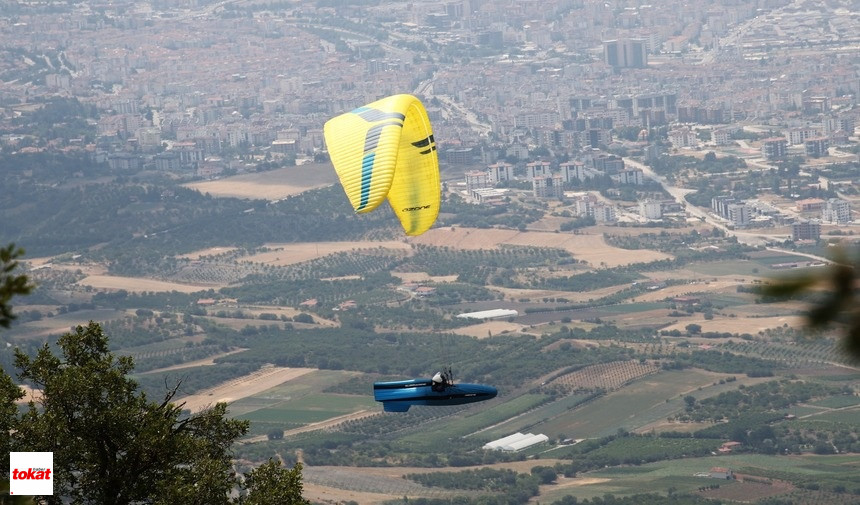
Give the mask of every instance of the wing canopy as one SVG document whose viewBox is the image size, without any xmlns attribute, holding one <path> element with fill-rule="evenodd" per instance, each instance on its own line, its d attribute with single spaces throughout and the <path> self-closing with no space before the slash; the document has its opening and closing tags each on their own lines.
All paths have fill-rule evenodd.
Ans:
<svg viewBox="0 0 860 505">
<path fill-rule="evenodd" d="M 419 235 L 431 227 L 438 215 L 440 200 L 440 181 L 436 146 L 427 112 L 419 100 L 411 95 L 401 94 L 387 97 L 331 119 L 324 126 L 324 134 L 330 157 L 346 194 L 355 211 L 360 213 L 373 211 L 387 198 L 407 235 Z"/>
</svg>

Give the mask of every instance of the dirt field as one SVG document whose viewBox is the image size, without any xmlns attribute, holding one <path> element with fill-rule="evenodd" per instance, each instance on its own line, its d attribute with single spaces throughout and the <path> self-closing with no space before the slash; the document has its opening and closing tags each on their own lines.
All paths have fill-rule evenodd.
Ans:
<svg viewBox="0 0 860 505">
<path fill-rule="evenodd" d="M 183 255 L 179 255 L 178 257 L 181 258 L 193 260 L 197 260 L 205 256 L 213 256 L 223 254 L 232 251 L 236 249 L 236 247 L 213 247 L 205 249 L 191 252 Z"/>
<path fill-rule="evenodd" d="M 266 172 L 238 175 L 217 180 L 191 183 L 185 186 L 216 197 L 231 197 L 255 199 L 276 200 L 292 195 L 298 194 L 308 190 L 331 185 L 337 182 L 337 176 L 331 164 L 306 164 L 293 167 L 288 167 Z"/>
<path fill-rule="evenodd" d="M 727 280 L 709 281 L 707 284 L 703 283 L 668 286 L 664 288 L 638 295 L 634 298 L 638 302 L 657 301 L 661 301 L 667 298 L 672 298 L 703 293 L 711 294 L 726 291 L 735 292 L 738 285 L 743 284 L 733 279 Z"/>
<path fill-rule="evenodd" d="M 518 300 L 526 298 L 532 301 L 540 300 L 544 298 L 564 298 L 573 302 L 585 302 L 591 299 L 597 299 L 611 295 L 628 287 L 625 283 L 624 285 L 612 286 L 595 290 L 582 292 L 522 289 L 493 286 L 492 289 L 503 293 L 506 299 Z"/>
<path fill-rule="evenodd" d="M 437 246 L 445 246 L 463 249 L 486 249 L 498 247 L 503 244 L 525 246 L 553 247 L 567 250 L 578 259 L 585 261 L 592 266 L 604 266 L 612 267 L 637 263 L 643 263 L 672 258 L 672 256 L 659 252 L 647 250 L 625 250 L 608 245 L 604 240 L 602 235 L 576 235 L 564 233 L 540 232 L 520 232 L 515 230 L 460 228 L 436 228 L 409 240 L 413 243 Z"/>
<path fill-rule="evenodd" d="M 183 293 L 191 293 L 221 287 L 220 285 L 202 284 L 187 284 L 155 280 L 153 279 L 123 277 L 107 275 L 91 275 L 76 283 L 80 285 L 89 286 L 99 289 L 118 290 L 122 289 L 131 292 L 164 292 L 177 291 Z"/>
<path fill-rule="evenodd" d="M 177 399 L 180 402 L 185 402 L 184 408 L 190 409 L 194 413 L 218 402 L 230 402 L 254 395 L 315 370 L 311 368 L 264 367 L 263 369 L 243 377 L 238 378 L 192 395 Z"/>
<path fill-rule="evenodd" d="M 364 505 L 378 505 L 385 501 L 401 498 L 406 494 L 411 497 L 427 496 L 439 498 L 440 488 L 423 488 L 410 481 L 403 479 L 403 475 L 415 473 L 450 472 L 452 468 L 375 467 L 353 467 L 305 466 L 303 470 L 303 497 L 314 502 L 336 504 L 354 501 Z M 455 470 L 483 468 L 512 469 L 519 473 L 529 473 L 534 466 L 551 466 L 563 460 L 551 459 L 534 460 L 459 468 Z M 559 482 L 564 482 L 565 486 L 579 486 L 604 482 L 606 479 L 586 478 L 565 479 L 560 477 Z M 391 489 L 391 493 L 360 490 L 354 488 L 381 488 Z M 343 489 L 351 486 L 354 489 Z"/>
<path fill-rule="evenodd" d="M 413 282 L 419 283 L 422 282 L 433 282 L 437 283 L 454 282 L 458 279 L 458 275 L 438 276 L 431 276 L 424 272 L 391 272 L 391 275 L 400 278 L 404 283 Z"/>
<path fill-rule="evenodd" d="M 692 323 L 701 325 L 701 332 L 711 332 L 746 333 L 755 334 L 761 331 L 786 325 L 792 328 L 799 328 L 803 326 L 805 319 L 801 316 L 746 317 L 738 317 L 734 318 L 715 316 L 713 320 L 705 320 L 696 313 L 696 317 L 686 318 L 682 321 L 662 329 L 669 331 L 677 329 L 683 333 L 687 325 Z"/>
<path fill-rule="evenodd" d="M 270 251 L 242 258 L 239 261 L 261 263 L 278 266 L 284 266 L 303 262 L 335 253 L 364 249 L 370 249 L 381 248 L 406 251 L 412 251 L 409 243 L 398 241 L 390 241 L 378 242 L 366 241 L 364 242 L 329 242 L 305 243 L 265 244 Z"/>
</svg>

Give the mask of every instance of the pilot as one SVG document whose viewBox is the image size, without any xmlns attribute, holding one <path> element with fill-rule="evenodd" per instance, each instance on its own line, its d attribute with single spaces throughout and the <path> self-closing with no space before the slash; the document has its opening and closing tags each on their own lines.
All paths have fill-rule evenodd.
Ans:
<svg viewBox="0 0 860 505">
<path fill-rule="evenodd" d="M 431 380 L 431 388 L 433 391 L 440 392 L 445 390 L 449 383 L 447 375 L 440 371 L 433 376 Z"/>
</svg>

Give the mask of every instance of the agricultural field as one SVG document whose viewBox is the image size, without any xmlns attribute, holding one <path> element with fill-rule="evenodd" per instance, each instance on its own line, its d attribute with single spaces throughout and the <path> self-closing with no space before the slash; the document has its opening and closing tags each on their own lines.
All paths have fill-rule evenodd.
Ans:
<svg viewBox="0 0 860 505">
<path fill-rule="evenodd" d="M 220 402 L 232 403 L 242 399 L 262 392 L 313 371 L 315 369 L 303 368 L 265 367 L 246 376 L 237 378 L 189 396 L 177 398 L 177 400 L 185 404 L 184 408 L 188 409 L 192 412 L 196 412 L 210 405 Z"/>
<path fill-rule="evenodd" d="M 803 316 L 797 315 L 787 315 L 767 317 L 729 317 L 715 314 L 713 319 L 709 320 L 698 314 L 663 328 L 666 331 L 678 330 L 686 333 L 686 326 L 690 324 L 700 325 L 703 333 L 711 332 L 744 334 L 743 333 L 755 334 L 771 329 L 784 327 L 789 328 L 798 328 L 802 326 L 804 321 Z"/>
<path fill-rule="evenodd" d="M 211 257 L 228 254 L 238 249 L 235 247 L 212 247 L 203 249 L 185 254 L 179 255 L 177 257 L 182 259 L 197 260 L 207 257 Z"/>
<path fill-rule="evenodd" d="M 576 488 L 575 494 L 579 499 L 597 497 L 609 493 L 621 496 L 647 492 L 666 493 L 669 488 L 673 488 L 678 492 L 696 492 L 700 488 L 715 484 L 720 484 L 719 490 L 703 492 L 703 496 L 720 497 L 726 499 L 739 498 L 737 492 L 746 489 L 756 492 L 748 498 L 783 495 L 792 492 L 795 487 L 769 475 L 775 471 L 785 478 L 813 478 L 817 476 L 844 475 L 848 472 L 860 473 L 860 456 L 855 455 L 838 457 L 811 456 L 789 457 L 739 454 L 663 461 L 636 466 L 617 467 L 585 473 L 576 478 L 594 479 L 593 483 Z M 697 473 L 705 473 L 715 466 L 733 469 L 736 473 L 749 477 L 747 482 L 727 481 L 693 475 Z M 541 490 L 541 501 L 552 502 L 571 492 L 562 487 L 547 486 Z M 749 485 L 753 481 L 772 482 L 771 487 L 775 492 L 771 494 Z M 819 503 L 841 503 L 828 501 Z"/>
<path fill-rule="evenodd" d="M 486 338 L 495 335 L 510 333 L 520 332 L 524 330 L 525 326 L 519 323 L 503 321 L 487 321 L 476 324 L 457 328 L 450 330 L 454 333 L 462 335 L 471 336 L 477 338 Z"/>
<path fill-rule="evenodd" d="M 77 283 L 80 285 L 102 290 L 124 290 L 130 292 L 168 292 L 175 291 L 183 293 L 192 293 L 209 289 L 223 287 L 223 284 L 213 283 L 202 284 L 204 283 L 193 284 L 170 282 L 153 279 L 144 278 L 122 277 L 110 275 L 89 275 Z"/>
<path fill-rule="evenodd" d="M 357 229 L 355 240 L 338 242 L 340 229 L 301 237 L 302 242 L 281 244 L 295 235 L 265 236 L 248 248 L 221 239 L 196 242 L 163 265 L 155 260 L 139 268 L 152 278 L 118 277 L 91 266 L 63 264 L 62 277 L 76 276 L 71 291 L 57 283 L 56 293 L 71 293 L 123 308 L 82 311 L 18 325 L 8 336 L 67 329 L 84 317 L 102 321 L 128 316 L 134 323 L 116 327 L 122 352 L 144 365 L 136 380 L 154 382 L 167 372 L 204 377 L 195 394 L 176 399 L 194 412 L 221 400 L 229 403 L 230 416 L 252 422 L 241 449 L 252 455 L 276 455 L 327 464 L 391 464 L 428 465 L 426 469 L 304 466 L 306 497 L 337 502 L 377 503 L 404 497 L 450 498 L 464 492 L 419 486 L 402 475 L 412 472 L 456 470 L 462 463 L 496 469 L 495 460 L 527 472 L 534 466 L 577 460 L 579 449 L 619 433 L 618 438 L 595 449 L 592 456 L 616 458 L 631 456 L 679 458 L 718 450 L 723 438 L 660 438 L 653 435 L 721 427 L 717 422 L 680 422 L 689 395 L 699 402 L 789 374 L 854 390 L 792 406 L 795 426 L 836 430 L 855 425 L 860 412 L 858 370 L 833 368 L 842 361 L 833 342 L 799 343 L 791 341 L 802 324 L 802 302 L 756 303 L 756 296 L 739 290 L 775 275 L 774 264 L 807 260 L 787 253 L 738 249 L 748 259 L 729 259 L 710 250 L 709 245 L 733 246 L 708 232 L 701 249 L 660 245 L 661 235 L 681 242 L 691 229 L 588 227 L 580 234 L 552 232 L 564 219 L 553 216 L 530 223 L 528 232 L 502 228 L 438 227 L 419 237 L 402 238 L 384 226 Z M 602 469 L 541 486 L 539 501 L 549 503 L 569 493 L 581 498 L 674 490 L 724 499 L 795 495 L 806 501 L 811 490 L 793 486 L 796 478 L 820 477 L 812 469 L 858 471 L 858 459 L 834 460 L 737 454 Z M 407 414 L 384 413 L 372 396 L 371 381 L 383 376 L 418 376 L 438 362 L 433 343 L 448 338 L 467 351 L 456 357 L 475 381 L 499 386 L 500 396 L 487 402 L 457 407 L 415 407 Z M 216 196 L 277 200 L 335 181 L 330 165 L 294 167 L 191 185 Z M 481 444 L 518 431 L 547 434 L 551 441 L 516 454 L 481 453 Z M 721 351 L 747 357 L 734 370 L 750 364 L 776 377 L 752 377 L 704 370 Z M 704 491 L 714 480 L 693 476 L 714 466 L 729 466 L 773 482 L 732 481 Z M 456 313 L 499 307 L 519 309 L 517 318 L 471 323 L 455 319 Z M 707 332 L 751 334 L 707 339 L 686 329 L 692 322 Z M 421 283 L 436 290 L 426 296 L 402 289 L 406 283 Z M 541 373 L 518 378 L 518 362 L 540 367 Z M 309 194 L 264 207 L 271 212 L 304 199 Z M 208 293 L 170 298 L 159 293 L 204 291 Z M 660 251 L 619 247 L 649 243 Z M 676 297 L 698 297 L 701 303 L 688 305 Z M 203 296 L 216 300 L 210 306 L 196 303 Z M 39 311 L 56 310 L 43 298 Z M 661 336 L 660 331 L 678 330 L 680 336 Z M 132 293 L 120 301 L 116 290 Z"/>
<path fill-rule="evenodd" d="M 524 394 L 513 398 L 492 400 L 483 404 L 477 404 L 467 412 L 459 415 L 457 419 L 434 426 L 428 426 L 425 430 L 402 437 L 401 442 L 420 447 L 432 447 L 441 441 L 448 440 L 452 437 L 460 437 L 479 436 L 489 441 L 495 438 L 495 430 L 497 426 L 533 409 L 547 401 L 547 396 L 540 394 Z M 431 413 L 424 408 L 421 412 Z"/>
<path fill-rule="evenodd" d="M 190 183 L 185 186 L 216 197 L 231 197 L 253 199 L 277 200 L 301 193 L 308 190 L 333 185 L 337 180 L 337 176 L 330 164 L 304 164 L 296 166 L 287 167 L 265 172 L 243 174 L 209 181 Z"/>
<path fill-rule="evenodd" d="M 526 300 L 532 302 L 537 302 L 547 298 L 563 298 L 575 302 L 587 302 L 591 300 L 595 300 L 612 295 L 627 288 L 629 286 L 624 284 L 587 291 L 581 291 L 577 292 L 553 290 L 512 288 L 493 286 L 493 290 L 501 293 L 505 299 L 514 300 Z"/>
<path fill-rule="evenodd" d="M 642 363 L 635 361 L 613 362 L 589 366 L 577 371 L 558 377 L 547 383 L 548 387 L 560 386 L 569 391 L 601 389 L 605 391 L 613 391 L 634 380 L 657 372 L 659 368 L 652 363 Z"/>
<path fill-rule="evenodd" d="M 694 296 L 706 293 L 708 294 L 722 292 L 736 292 L 737 286 L 747 284 L 746 279 L 739 279 L 735 277 L 731 277 L 686 284 L 668 286 L 636 296 L 634 300 L 643 302 L 648 301 L 660 301 L 677 297 Z"/>
<path fill-rule="evenodd" d="M 584 261 L 593 267 L 607 266 L 612 267 L 637 263 L 645 263 L 672 258 L 669 254 L 648 250 L 627 250 L 608 245 L 602 235 L 579 235 L 544 232 L 520 232 L 516 230 L 463 228 L 434 228 L 420 236 L 409 239 L 411 243 L 460 249 L 486 249 L 498 247 L 503 244 L 512 245 L 559 248 L 570 252 L 577 260 Z"/>
<path fill-rule="evenodd" d="M 249 256 L 242 257 L 239 261 L 264 264 L 275 266 L 286 266 L 321 258 L 335 253 L 376 249 L 389 249 L 393 251 L 410 252 L 411 248 L 407 241 L 393 241 L 335 242 L 267 244 L 262 247 L 268 250 Z"/>
<path fill-rule="evenodd" d="M 94 309 L 92 310 L 83 310 L 61 314 L 35 321 L 26 322 L 16 326 L 5 333 L 4 337 L 11 340 L 43 340 L 49 336 L 62 334 L 79 325 L 86 325 L 88 321 L 108 321 L 125 317 L 127 312 L 110 309 Z"/>
<path fill-rule="evenodd" d="M 706 388 L 715 382 L 715 374 L 698 370 L 685 370 L 683 371 L 664 371 L 643 377 L 622 388 L 594 400 L 581 407 L 561 416 L 538 424 L 530 429 L 555 437 L 561 434 L 573 438 L 593 438 L 613 434 L 620 427 L 631 431 L 667 417 L 681 408 L 680 403 L 670 404 L 667 400 L 678 399 L 701 388 Z"/>
<path fill-rule="evenodd" d="M 410 474 L 444 471 L 452 471 L 446 468 L 436 469 L 409 467 L 379 468 L 367 467 L 306 466 L 303 471 L 304 483 L 304 496 L 314 501 L 318 500 L 327 503 L 342 503 L 351 500 L 370 505 L 379 505 L 385 501 L 405 497 L 447 498 L 475 494 L 460 490 L 448 490 L 436 487 L 425 487 L 403 476 Z M 544 459 L 538 460 L 493 464 L 483 467 L 497 470 L 509 469 L 519 473 L 530 473 L 532 467 L 543 465 L 553 465 L 559 461 Z"/>
<path fill-rule="evenodd" d="M 780 339 L 741 341 L 722 344 L 725 349 L 737 354 L 741 354 L 768 359 L 784 363 L 788 367 L 801 369 L 806 368 L 830 369 L 830 371 L 841 371 L 832 367 L 842 364 L 851 365 L 839 349 L 837 343 L 832 339 L 821 338 L 813 340 L 802 340 Z M 842 369 L 843 374 L 834 377 L 835 380 L 854 381 L 858 380 L 856 367 L 852 373 L 849 369 Z M 808 370 L 801 370 L 805 373 L 812 373 Z M 820 375 L 819 372 L 812 375 Z"/>
</svg>

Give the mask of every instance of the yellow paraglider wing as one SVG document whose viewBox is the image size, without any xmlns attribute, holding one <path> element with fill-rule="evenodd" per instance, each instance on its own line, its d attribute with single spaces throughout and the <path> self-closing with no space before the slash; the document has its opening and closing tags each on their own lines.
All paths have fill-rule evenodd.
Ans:
<svg viewBox="0 0 860 505">
<path fill-rule="evenodd" d="M 387 198 L 408 235 L 418 235 L 430 228 L 438 215 L 440 198 L 440 182 L 436 147 L 426 110 L 417 98 L 406 94 L 390 96 L 331 119 L 323 127 L 328 150 L 339 179 L 355 211 L 360 213 L 371 211 Z"/>
</svg>

